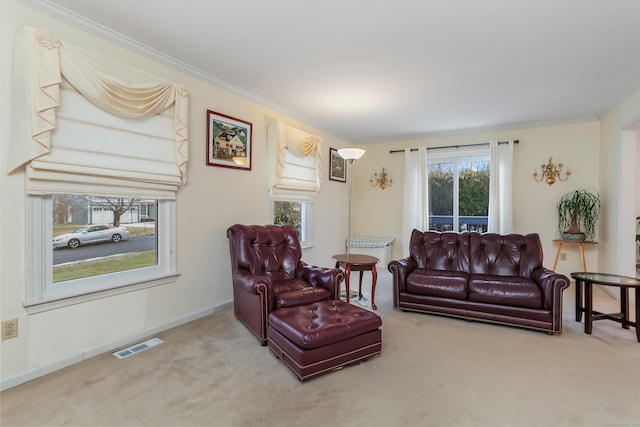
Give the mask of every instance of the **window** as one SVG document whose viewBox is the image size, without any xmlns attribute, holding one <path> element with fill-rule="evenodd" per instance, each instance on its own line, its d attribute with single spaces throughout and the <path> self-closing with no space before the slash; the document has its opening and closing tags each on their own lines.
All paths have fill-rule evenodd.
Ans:
<svg viewBox="0 0 640 427">
<path fill-rule="evenodd" d="M 188 93 L 182 84 L 170 82 L 60 39 L 46 30 L 24 27 L 16 36 L 15 63 L 25 67 L 15 74 L 15 98 L 21 101 L 13 111 L 11 168 L 25 167 L 27 202 L 27 277 L 25 305 L 29 314 L 174 281 L 176 276 L 175 247 L 175 194 L 185 181 L 188 158 Z M 64 275 L 54 265 L 53 237 L 65 222 L 73 222 L 74 208 L 83 215 L 79 224 L 70 225 L 76 236 L 56 238 L 55 245 L 76 253 L 89 246 L 112 246 L 98 242 L 111 242 L 121 247 L 132 235 L 144 218 L 144 229 L 153 228 L 151 249 L 118 254 L 121 263 L 106 262 L 110 265 L 103 272 L 94 264 L 84 273 L 77 265 L 70 268 L 71 273 Z M 140 253 L 145 253 L 145 259 L 130 263 Z M 81 210 L 76 204 L 82 198 L 87 205 Z M 81 264 L 91 263 L 89 256 L 83 256 Z M 128 222 L 131 229 L 117 228 Z M 109 257 L 96 255 L 103 261 Z"/>
<path fill-rule="evenodd" d="M 27 298 L 25 305 L 29 313 L 34 313 L 112 295 L 176 281 L 175 236 L 175 201 L 136 199 L 155 211 L 156 222 L 138 222 L 127 224 L 120 223 L 127 233 L 115 233 L 113 224 L 93 224 L 89 227 L 80 227 L 68 220 L 83 222 L 92 210 L 92 203 L 104 203 L 104 198 L 92 196 L 49 195 L 49 196 L 28 196 L 28 257 Z M 58 236 L 57 231 L 69 231 L 78 231 L 79 236 L 67 236 L 54 242 L 53 237 Z M 85 200 L 85 207 L 78 206 L 79 200 Z M 73 243 L 72 239 L 80 240 L 79 244 Z M 103 206 L 102 213 L 110 210 Z M 126 240 L 134 244 L 125 246 Z M 109 243 L 97 245 L 101 241 Z M 121 218 L 130 218 L 122 214 Z M 114 213 L 111 209 L 111 220 Z"/>
<path fill-rule="evenodd" d="M 307 132 L 285 124 L 268 117 L 267 122 L 268 162 L 271 166 L 269 181 L 269 185 L 272 204 L 272 218 L 274 224 L 290 224 L 295 227 L 301 244 L 303 248 L 312 246 L 312 235 L 311 231 L 313 222 L 312 207 L 320 187 L 320 163 L 321 143 L 320 138 Z"/>
<path fill-rule="evenodd" d="M 157 241 L 154 223 L 142 222 L 139 212 L 141 205 L 148 206 L 152 203 L 157 211 L 157 201 L 138 198 L 123 198 L 69 195 L 52 195 L 52 229 L 53 233 L 52 248 L 52 282 L 56 284 L 82 278 L 157 265 Z"/>
<path fill-rule="evenodd" d="M 468 153 L 456 156 L 434 155 L 430 156 L 428 162 L 428 180 L 429 210 L 428 215 L 429 229 L 440 231 L 471 231 L 486 232 L 488 223 L 490 162 L 488 155 L 472 155 Z"/>
<path fill-rule="evenodd" d="M 94 106 L 63 81 L 60 90 L 61 103 L 57 117 L 57 127 L 52 133 L 52 147 L 50 152 L 33 160 L 27 170 L 28 211 L 31 236 L 27 244 L 30 253 L 26 302 L 27 312 L 32 313 L 174 281 L 176 274 L 174 235 L 175 231 L 174 198 L 180 181 L 176 158 L 175 142 L 170 138 L 174 131 L 171 107 L 162 114 L 137 119 L 116 117 Z M 118 256 L 121 262 L 114 262 L 114 258 L 92 252 L 105 252 L 108 247 L 126 247 L 143 240 L 136 237 L 127 242 L 132 235 L 141 231 L 125 225 L 140 222 L 142 209 L 148 213 L 146 219 L 154 218 L 154 235 L 145 241 L 153 240 L 153 252 L 135 251 L 131 254 Z M 65 242 L 64 238 L 53 240 L 59 231 L 74 231 L 84 225 L 98 226 L 104 224 L 128 228 L 117 235 L 107 232 L 109 239 L 125 239 L 123 243 L 95 245 L 106 238 L 97 231 L 79 230 L 79 235 Z M 149 233 L 152 223 L 145 222 L 141 232 Z M 63 257 L 75 263 L 61 266 Z M 86 257 L 75 259 L 77 253 L 86 253 Z M 65 223 L 71 222 L 70 230 L 64 228 Z M 161 181 L 168 176 L 169 182 Z"/>
<path fill-rule="evenodd" d="M 311 202 L 287 200 L 273 200 L 273 224 L 290 224 L 296 229 L 298 237 L 303 248 L 312 246 L 311 220 L 312 216 L 312 208 L 313 204 Z"/>
</svg>

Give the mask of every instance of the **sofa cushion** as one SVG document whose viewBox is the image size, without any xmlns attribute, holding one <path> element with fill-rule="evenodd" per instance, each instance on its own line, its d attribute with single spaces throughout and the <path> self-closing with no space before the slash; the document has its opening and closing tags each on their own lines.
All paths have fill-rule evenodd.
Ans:
<svg viewBox="0 0 640 427">
<path fill-rule="evenodd" d="M 510 234 L 502 235 L 494 233 L 479 233 L 473 232 L 468 235 L 470 252 L 469 259 L 470 267 L 469 274 L 484 274 L 504 276 L 517 276 L 525 278 L 530 278 L 534 270 L 542 267 L 543 259 L 542 245 L 538 234 L 532 233 L 524 235 L 518 234 Z"/>
<path fill-rule="evenodd" d="M 237 268 L 249 270 L 253 275 L 262 274 L 273 280 L 283 280 L 295 277 L 295 272 L 303 253 L 295 229 L 291 226 L 269 225 L 265 226 L 236 224 L 228 229 L 232 230 L 233 240 L 233 248 L 232 252 Z"/>
<path fill-rule="evenodd" d="M 382 320 L 377 314 L 339 300 L 329 300 L 316 303 L 273 311 L 269 315 L 268 320 L 271 327 L 297 345 L 305 349 L 310 349 L 322 347 L 349 339 L 377 329 L 382 325 Z"/>
<path fill-rule="evenodd" d="M 466 273 L 457 271 L 450 271 L 427 269 L 414 269 L 408 276 L 406 280 L 406 288 L 407 292 L 423 295 L 433 296 L 457 299 L 467 299 L 467 284 L 470 276 Z"/>
<path fill-rule="evenodd" d="M 540 288 L 532 280 L 516 276 L 500 276 L 479 274 L 481 275 L 471 275 L 469 281 L 469 300 L 486 303 L 531 308 L 542 308 L 542 294 Z"/>
<path fill-rule="evenodd" d="M 424 232 L 414 229 L 411 236 L 409 249 L 410 255 L 416 263 L 417 267 L 421 269 L 469 272 L 469 233 L 446 232 L 426 231 Z"/>
<path fill-rule="evenodd" d="M 276 305 L 276 309 L 305 305 L 332 298 L 331 294 L 327 289 L 320 287 L 313 287 L 304 281 L 299 279 L 292 279 L 288 280 L 273 281 L 273 291 Z"/>
</svg>

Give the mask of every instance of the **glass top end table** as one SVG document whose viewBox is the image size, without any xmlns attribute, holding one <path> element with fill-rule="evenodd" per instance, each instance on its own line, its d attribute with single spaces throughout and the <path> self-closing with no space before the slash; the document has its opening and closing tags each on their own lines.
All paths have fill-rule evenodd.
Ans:
<svg viewBox="0 0 640 427">
<path fill-rule="evenodd" d="M 620 323 L 625 330 L 631 326 L 635 327 L 637 340 L 640 343 L 640 331 L 637 325 L 640 321 L 640 279 L 612 274 L 591 272 L 575 272 L 570 274 L 576 283 L 576 294 L 575 299 L 576 321 L 581 322 L 583 312 L 585 315 L 584 333 L 591 334 L 593 321 L 605 319 L 614 321 Z M 603 313 L 593 310 L 593 284 L 616 287 L 620 288 L 620 313 Z M 629 289 L 635 289 L 635 323 L 629 320 Z M 583 293 L 584 295 L 584 305 L 583 302 Z"/>
</svg>

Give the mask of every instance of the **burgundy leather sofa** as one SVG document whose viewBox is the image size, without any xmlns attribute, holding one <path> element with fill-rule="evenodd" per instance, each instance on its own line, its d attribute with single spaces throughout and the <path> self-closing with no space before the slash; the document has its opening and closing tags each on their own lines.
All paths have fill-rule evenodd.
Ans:
<svg viewBox="0 0 640 427">
<path fill-rule="evenodd" d="M 466 232 L 442 232 L 413 230 L 409 245 L 410 257 L 389 262 L 388 269 L 393 275 L 393 304 L 396 309 L 443 315 L 527 328 L 553 334 L 562 332 L 562 293 L 569 285 L 569 278 L 543 267 L 543 253 L 539 235 L 534 233 L 524 235 Z"/>
<path fill-rule="evenodd" d="M 255 335 L 263 346 L 267 346 L 267 326 L 269 313 L 282 308 L 306 305 L 326 300 L 339 299 L 340 285 L 344 278 L 344 273 L 339 268 L 326 268 L 313 266 L 302 261 L 302 250 L 294 227 L 287 225 L 246 225 L 236 224 L 227 229 L 231 261 L 235 316 Z"/>
</svg>

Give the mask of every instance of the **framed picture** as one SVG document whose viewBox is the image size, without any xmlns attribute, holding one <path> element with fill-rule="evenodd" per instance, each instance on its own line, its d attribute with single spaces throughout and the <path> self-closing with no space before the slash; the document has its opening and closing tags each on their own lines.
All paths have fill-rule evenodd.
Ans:
<svg viewBox="0 0 640 427">
<path fill-rule="evenodd" d="M 330 152 L 329 179 L 332 180 L 342 182 L 346 182 L 346 167 L 345 160 L 338 153 L 336 149 L 330 147 Z"/>
<path fill-rule="evenodd" d="M 207 165 L 247 170 L 251 171 L 252 139 L 252 123 L 226 115 L 209 110 L 207 110 Z"/>
</svg>

